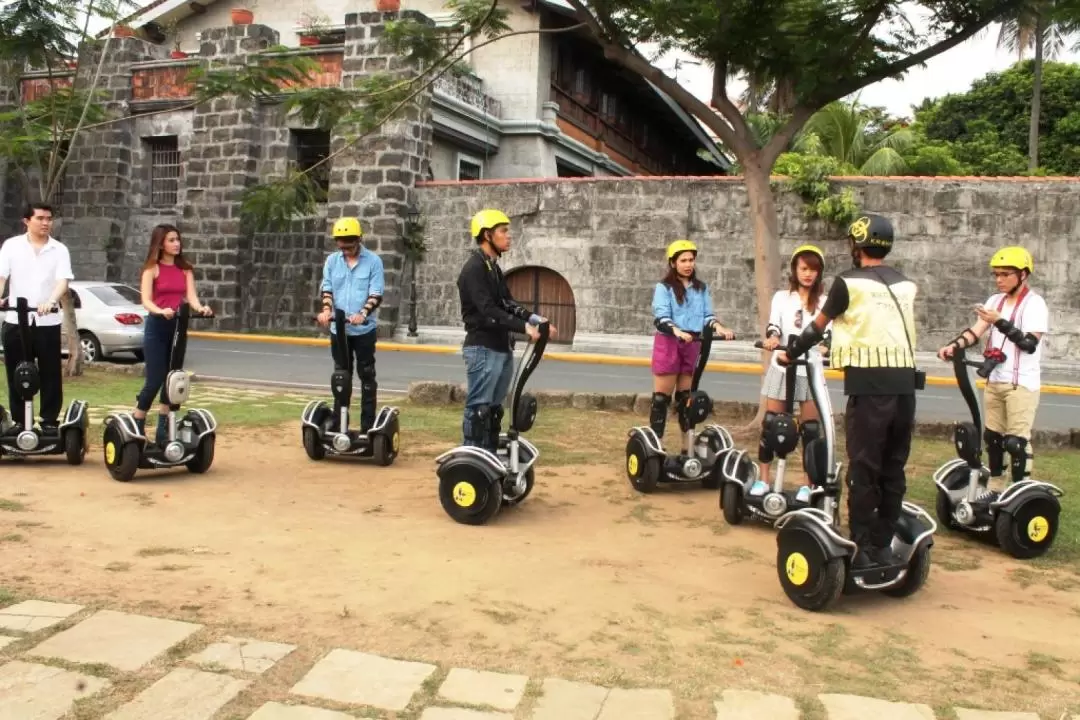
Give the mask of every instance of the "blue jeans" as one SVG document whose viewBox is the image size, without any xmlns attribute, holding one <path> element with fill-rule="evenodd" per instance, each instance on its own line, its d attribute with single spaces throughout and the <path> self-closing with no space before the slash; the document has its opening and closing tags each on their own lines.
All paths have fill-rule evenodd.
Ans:
<svg viewBox="0 0 1080 720">
<path fill-rule="evenodd" d="M 467 388 L 462 429 L 465 445 L 478 446 L 485 444 L 477 441 L 478 436 L 487 435 L 484 429 L 474 427 L 474 423 L 481 422 L 493 406 L 502 406 L 508 392 L 513 375 L 514 362 L 512 353 L 495 351 L 482 346 L 465 346 L 462 352 L 466 366 Z"/>
<path fill-rule="evenodd" d="M 165 403 L 165 394 L 164 383 L 169 370 L 169 363 L 176 325 L 176 317 L 170 320 L 151 314 L 145 318 L 143 345 L 145 368 L 145 381 L 142 389 L 137 396 L 137 408 L 146 413 L 150 408 L 155 395 L 160 393 L 159 399 L 160 403 Z"/>
</svg>

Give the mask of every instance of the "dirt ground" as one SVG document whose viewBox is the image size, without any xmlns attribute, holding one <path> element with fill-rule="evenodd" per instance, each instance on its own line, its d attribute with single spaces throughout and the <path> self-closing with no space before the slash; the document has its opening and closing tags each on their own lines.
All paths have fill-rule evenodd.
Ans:
<svg viewBox="0 0 1080 720">
<path fill-rule="evenodd" d="M 724 687 L 775 689 L 807 699 L 827 690 L 946 705 L 1037 711 L 1046 719 L 1080 707 L 1080 604 L 1076 574 L 1032 569 L 988 547 L 939 533 L 931 579 L 924 591 L 905 601 L 875 596 L 845 598 L 828 614 L 802 613 L 784 597 L 776 577 L 774 531 L 761 526 L 726 527 L 714 491 L 689 489 L 639 496 L 628 486 L 619 463 L 539 470 L 536 490 L 521 508 L 503 511 L 490 526 L 469 527 L 453 523 L 440 508 L 432 457 L 445 448 L 408 446 L 390 469 L 336 461 L 308 462 L 294 424 L 258 435 L 221 434 L 212 472 L 202 476 L 142 472 L 131 484 L 110 480 L 96 447 L 80 469 L 57 462 L 0 463 L 0 497 L 26 507 L 0 513 L 0 584 L 20 595 L 92 603 L 240 629 L 255 636 L 326 649 L 337 646 L 462 666 L 540 674 L 614 685 L 672 687 L 686 708 L 704 711 Z"/>
</svg>

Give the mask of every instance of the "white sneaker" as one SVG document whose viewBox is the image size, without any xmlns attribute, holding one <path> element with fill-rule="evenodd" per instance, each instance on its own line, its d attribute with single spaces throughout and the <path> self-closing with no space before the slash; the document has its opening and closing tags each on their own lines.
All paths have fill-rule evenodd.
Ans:
<svg viewBox="0 0 1080 720">
<path fill-rule="evenodd" d="M 795 496 L 795 500 L 801 503 L 808 504 L 811 496 L 811 487 L 803 485 L 805 486 L 800 487 Z"/>
<path fill-rule="evenodd" d="M 759 480 L 753 484 L 749 492 L 750 496 L 758 497 L 764 495 L 768 490 L 769 486 L 764 482 Z"/>
</svg>

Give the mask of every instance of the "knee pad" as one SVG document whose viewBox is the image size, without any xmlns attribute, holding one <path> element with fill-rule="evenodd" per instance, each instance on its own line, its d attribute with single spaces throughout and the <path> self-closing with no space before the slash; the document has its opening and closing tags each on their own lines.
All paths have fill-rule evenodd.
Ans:
<svg viewBox="0 0 1080 720">
<path fill-rule="evenodd" d="M 797 447 L 799 439 L 799 431 L 793 417 L 786 413 L 767 413 L 762 428 L 761 443 L 768 446 L 768 453 L 781 457 L 785 457 Z"/>
<path fill-rule="evenodd" d="M 690 429 L 691 424 L 689 416 L 689 409 L 688 405 L 691 393 L 687 390 L 677 390 L 674 396 L 674 400 L 676 407 L 676 412 L 681 432 L 685 432 Z"/>
<path fill-rule="evenodd" d="M 988 459 L 991 476 L 997 477 L 1003 473 L 1004 465 L 1004 436 L 995 431 L 987 429 L 984 433 L 984 438 L 987 448 Z"/>
<path fill-rule="evenodd" d="M 377 387 L 376 378 L 376 369 L 374 363 L 361 365 L 358 369 L 358 375 L 360 379 L 362 390 L 367 391 L 373 390 Z"/>
<path fill-rule="evenodd" d="M 804 448 L 810 444 L 815 439 L 822 437 L 821 426 L 820 421 L 816 420 L 807 420 L 801 424 L 800 431 L 800 435 Z"/>
<path fill-rule="evenodd" d="M 1004 450 L 1010 454 L 1010 469 L 1012 482 L 1018 482 L 1028 478 L 1030 474 L 1030 466 L 1033 455 L 1030 450 L 1028 442 L 1025 438 L 1013 435 L 1005 435 L 1004 440 Z"/>
<path fill-rule="evenodd" d="M 493 452 L 497 451 L 499 438 L 501 431 L 501 425 L 504 414 L 504 408 L 500 405 L 495 405 L 490 407 L 488 417 L 486 446 Z"/>
<path fill-rule="evenodd" d="M 653 393 L 650 414 L 650 427 L 656 433 L 658 437 L 663 437 L 668 413 L 671 400 L 671 396 L 663 393 Z"/>
<path fill-rule="evenodd" d="M 759 447 L 758 458 L 761 463 L 771 463 L 775 456 L 774 450 L 768 439 L 770 429 L 776 413 L 766 411 L 761 426 L 761 434 L 759 440 Z"/>
<path fill-rule="evenodd" d="M 490 408 L 486 405 L 482 405 L 470 408 L 467 408 L 465 412 L 465 419 L 463 433 L 466 441 L 477 446 L 484 446 L 486 442 L 490 419 Z"/>
</svg>

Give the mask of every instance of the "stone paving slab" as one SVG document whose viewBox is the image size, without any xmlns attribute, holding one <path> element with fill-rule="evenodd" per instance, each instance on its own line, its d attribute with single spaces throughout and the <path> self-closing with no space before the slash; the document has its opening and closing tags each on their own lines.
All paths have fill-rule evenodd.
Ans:
<svg viewBox="0 0 1080 720">
<path fill-rule="evenodd" d="M 722 692 L 722 700 L 713 703 L 716 710 L 716 720 L 759 720 L 767 718 L 771 720 L 800 720 L 800 713 L 793 699 L 785 696 L 754 691 L 729 689 Z"/>
<path fill-rule="evenodd" d="M 174 645 L 184 640 L 203 626 L 196 624 L 102 610 L 83 621 L 39 644 L 28 653 L 40 657 L 54 657 L 80 663 L 103 663 L 124 671 L 137 670 Z"/>
<path fill-rule="evenodd" d="M 0 628 L 22 632 L 34 632 L 54 626 L 83 609 L 81 605 L 57 603 L 37 600 L 28 600 L 0 609 Z"/>
<path fill-rule="evenodd" d="M 223 706 L 230 701 L 248 685 L 248 681 L 220 674 L 204 672 L 187 668 L 177 668 L 140 693 L 130 702 L 113 712 L 105 716 L 105 720 L 209 720 Z"/>
<path fill-rule="evenodd" d="M 267 702 L 248 718 L 248 720 L 356 720 L 356 716 L 348 714 L 305 705 L 290 705 L 274 702 Z"/>
<path fill-rule="evenodd" d="M 289 692 L 295 694 L 321 698 L 338 702 L 373 706 L 382 709 L 399 711 L 405 709 L 414 695 L 420 690 L 425 680 L 438 670 L 435 665 L 410 661 L 395 660 L 356 651 L 341 649 L 334 649 L 316 664 Z"/>
<path fill-rule="evenodd" d="M 429 707 L 420 715 L 420 720 L 514 720 L 513 714 L 500 712 L 482 711 L 469 709 L 457 708 Z"/>
<path fill-rule="evenodd" d="M 899 703 L 859 696 L 835 694 L 822 694 L 818 697 L 825 707 L 827 720 L 866 720 L 871 717 L 875 720 L 937 720 L 931 708 L 924 704 Z"/>
<path fill-rule="evenodd" d="M 674 720 L 675 711 L 673 694 L 669 690 L 651 689 L 627 689 L 613 688 L 609 692 L 597 720 Z"/>
<path fill-rule="evenodd" d="M 452 668 L 438 691 L 438 697 L 455 703 L 480 706 L 488 706 L 500 710 L 514 710 L 522 699 L 528 680 L 528 676 L 507 674 L 458 668 Z"/>
<path fill-rule="evenodd" d="M 12 661 L 0 666 L 0 718 L 26 720 L 57 720 L 69 712 L 75 700 L 92 695 L 110 687 L 110 682 L 105 679 L 50 666 L 18 661 Z"/>
<path fill-rule="evenodd" d="M 557 678 L 548 678 L 543 681 L 540 695 L 534 707 L 530 720 L 596 720 L 598 715 L 609 692 L 607 688 L 585 683 L 569 681 Z"/>
<path fill-rule="evenodd" d="M 1040 720 L 1039 715 L 1031 712 L 1010 712 L 981 710 L 956 707 L 954 709 L 956 714 L 957 720 Z"/>
<path fill-rule="evenodd" d="M 14 642 L 19 639 L 15 637 L 0 635 L 0 649 L 2 649 L 6 646 Z"/>
<path fill-rule="evenodd" d="M 218 642 L 212 644 L 202 651 L 187 658 L 190 662 L 217 665 L 227 669 L 261 674 L 297 648 L 293 645 L 242 638 L 237 638 L 229 636 Z"/>
</svg>

